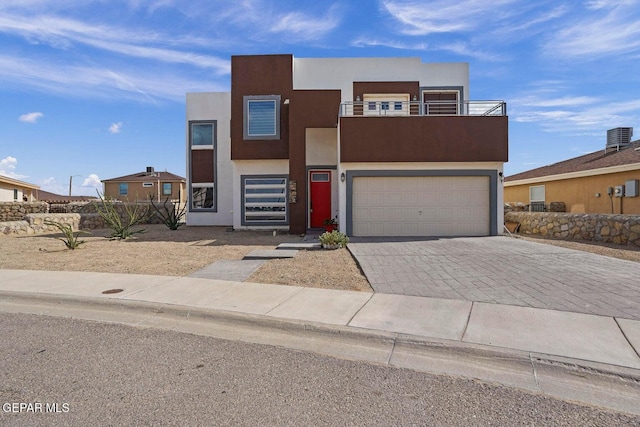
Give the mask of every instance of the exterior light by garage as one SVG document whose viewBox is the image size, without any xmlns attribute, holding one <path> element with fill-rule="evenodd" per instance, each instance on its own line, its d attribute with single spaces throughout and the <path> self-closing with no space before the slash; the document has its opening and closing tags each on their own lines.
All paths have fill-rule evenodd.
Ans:
<svg viewBox="0 0 640 427">
<path fill-rule="evenodd" d="M 341 182 L 345 182 L 346 178 L 345 174 L 343 171 L 340 176 L 340 178 Z"/>
</svg>

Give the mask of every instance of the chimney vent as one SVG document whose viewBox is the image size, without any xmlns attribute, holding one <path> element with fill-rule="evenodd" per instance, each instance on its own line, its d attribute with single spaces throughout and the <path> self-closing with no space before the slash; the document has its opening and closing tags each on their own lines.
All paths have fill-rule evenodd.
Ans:
<svg viewBox="0 0 640 427">
<path fill-rule="evenodd" d="M 153 175 L 154 173 L 154 167 L 146 167 L 146 174 L 149 175 Z"/>
</svg>

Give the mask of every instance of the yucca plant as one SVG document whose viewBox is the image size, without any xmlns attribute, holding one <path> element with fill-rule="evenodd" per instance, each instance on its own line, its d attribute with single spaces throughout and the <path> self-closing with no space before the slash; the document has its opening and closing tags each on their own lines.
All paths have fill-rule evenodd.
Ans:
<svg viewBox="0 0 640 427">
<path fill-rule="evenodd" d="M 150 196 L 150 201 L 155 211 L 167 227 L 172 230 L 177 230 L 181 226 L 185 224 L 183 220 L 186 212 L 187 205 L 186 203 L 181 207 L 176 208 L 173 203 L 169 203 L 169 197 L 166 198 L 162 206 L 154 202 L 154 197 Z"/>
<path fill-rule="evenodd" d="M 132 230 L 135 226 L 148 217 L 148 206 L 135 203 L 123 203 L 123 215 L 121 216 L 117 209 L 114 201 L 106 198 L 98 192 L 100 201 L 95 203 L 97 212 L 107 225 L 113 231 L 109 237 L 113 240 L 123 240 L 139 233 L 144 233 L 144 229 Z"/>
<path fill-rule="evenodd" d="M 82 244 L 87 242 L 78 238 L 80 234 L 91 234 L 90 232 L 79 230 L 74 233 L 71 225 L 50 220 L 46 220 L 43 224 L 54 226 L 60 230 L 65 237 L 56 239 L 60 240 L 65 243 L 66 247 L 71 250 L 78 248 Z"/>
</svg>

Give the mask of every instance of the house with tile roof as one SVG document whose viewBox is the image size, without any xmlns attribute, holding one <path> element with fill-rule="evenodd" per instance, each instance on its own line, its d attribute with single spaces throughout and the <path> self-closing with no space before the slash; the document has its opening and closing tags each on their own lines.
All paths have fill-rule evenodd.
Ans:
<svg viewBox="0 0 640 427">
<path fill-rule="evenodd" d="M 505 178 L 504 187 L 504 203 L 523 203 L 529 206 L 531 211 L 544 211 L 546 206 L 553 202 L 564 202 L 567 212 L 577 213 L 626 214 L 640 215 L 640 200 L 638 183 L 640 179 L 640 140 L 615 144 L 607 143 L 606 149 L 516 174 Z"/>
<path fill-rule="evenodd" d="M 152 197 L 156 201 L 163 201 L 168 198 L 171 201 L 178 201 L 183 204 L 186 199 L 186 182 L 185 178 L 166 171 L 157 171 L 152 167 L 147 167 L 146 171 L 124 176 L 103 180 L 102 181 L 104 188 L 104 197 L 124 201 L 147 200 Z"/>
</svg>

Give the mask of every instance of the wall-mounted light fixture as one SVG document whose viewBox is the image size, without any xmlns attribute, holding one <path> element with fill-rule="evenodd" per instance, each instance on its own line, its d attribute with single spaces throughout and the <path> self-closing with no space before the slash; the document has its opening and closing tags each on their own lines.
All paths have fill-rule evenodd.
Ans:
<svg viewBox="0 0 640 427">
<path fill-rule="evenodd" d="M 503 173 L 504 172 L 499 172 L 498 177 L 499 175 L 500 182 L 504 182 Z"/>
<path fill-rule="evenodd" d="M 346 178 L 345 174 L 343 171 L 340 176 L 340 178 L 341 182 L 345 182 Z"/>
<path fill-rule="evenodd" d="M 290 102 L 291 101 L 287 98 L 288 99 L 285 99 L 283 103 L 284 105 L 288 105 Z"/>
<path fill-rule="evenodd" d="M 362 101 L 361 100 L 361 99 L 359 95 L 357 96 L 356 97 L 356 102 Z"/>
</svg>

